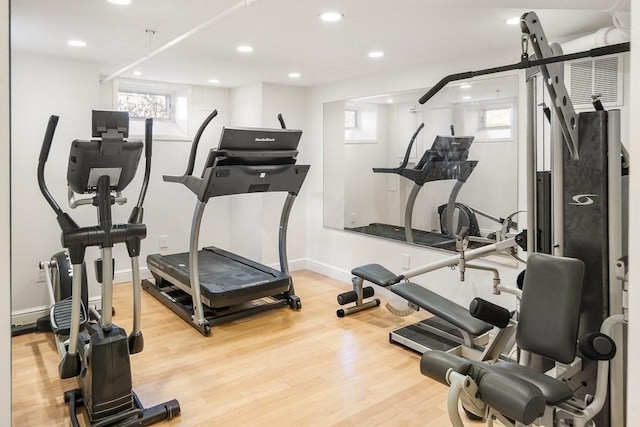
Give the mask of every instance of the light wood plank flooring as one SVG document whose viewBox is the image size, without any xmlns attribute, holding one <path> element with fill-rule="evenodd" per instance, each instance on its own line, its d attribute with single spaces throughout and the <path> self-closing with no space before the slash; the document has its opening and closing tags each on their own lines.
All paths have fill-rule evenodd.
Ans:
<svg viewBox="0 0 640 427">
<path fill-rule="evenodd" d="M 295 291 L 302 299 L 303 309 L 299 312 L 284 308 L 213 328 L 212 337 L 202 336 L 148 294 L 143 291 L 143 328 L 145 339 L 145 351 L 132 357 L 134 387 L 143 403 L 148 406 L 175 398 L 180 402 L 182 412 L 179 417 L 160 425 L 183 426 L 354 426 L 447 426 L 446 395 L 448 388 L 420 375 L 418 354 L 389 343 L 387 332 L 425 317 L 423 313 L 400 319 L 380 307 L 339 319 L 335 316 L 337 293 L 350 289 L 350 285 L 307 271 L 294 272 Z M 12 338 L 12 416 L 14 426 L 69 426 L 67 406 L 63 402 L 63 391 L 77 386 L 75 380 L 59 380 L 57 372 L 58 359 L 52 335 L 40 333 Z M 131 329 L 131 285 L 115 285 L 114 302 L 117 312 L 114 321 L 127 330 Z"/>
</svg>

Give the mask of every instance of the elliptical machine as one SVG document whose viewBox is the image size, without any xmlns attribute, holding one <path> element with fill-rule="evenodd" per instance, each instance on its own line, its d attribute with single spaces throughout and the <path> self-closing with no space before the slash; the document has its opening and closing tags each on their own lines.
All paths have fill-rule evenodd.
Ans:
<svg viewBox="0 0 640 427">
<path fill-rule="evenodd" d="M 69 404 L 72 426 L 78 426 L 77 405 L 85 405 L 91 426 L 128 425 L 141 426 L 172 418 L 180 413 L 179 402 L 173 400 L 145 409 L 133 391 L 129 355 L 141 352 L 143 348 L 143 337 L 140 327 L 141 301 L 141 284 L 138 259 L 142 239 L 146 238 L 146 227 L 143 223 L 143 204 L 150 176 L 152 131 L 152 119 L 147 119 L 145 125 L 145 142 L 128 140 L 129 117 L 127 112 L 92 111 L 92 140 L 76 140 L 72 141 L 67 174 L 70 207 L 88 204 L 97 207 L 98 225 L 81 227 L 62 209 L 51 195 L 45 183 L 44 172 L 58 120 L 57 116 L 50 117 L 39 158 L 38 181 L 41 192 L 55 213 L 61 230 L 62 246 L 69 251 L 55 254 L 50 262 L 41 263 L 45 270 L 53 304 L 50 310 L 50 322 L 62 360 L 58 366 L 61 379 L 76 377 L 80 388 L 65 392 L 65 402 Z M 114 264 L 112 249 L 115 243 L 125 243 L 131 260 L 133 279 L 133 330 L 128 337 L 123 329 L 112 323 L 113 276 Z M 121 193 L 134 177 L 144 147 L 146 161 L 145 174 L 138 201 L 126 224 L 112 224 L 111 209 L 112 204 L 127 202 Z M 102 285 L 101 302 L 101 313 L 94 309 L 87 311 L 86 273 L 84 269 L 85 250 L 91 246 L 98 246 L 101 250 L 101 259 L 96 260 L 96 277 Z M 61 299 L 68 292 L 60 292 L 60 285 L 67 281 L 71 275 L 71 297 Z M 76 194 L 94 194 L 88 198 L 75 200 Z"/>
</svg>

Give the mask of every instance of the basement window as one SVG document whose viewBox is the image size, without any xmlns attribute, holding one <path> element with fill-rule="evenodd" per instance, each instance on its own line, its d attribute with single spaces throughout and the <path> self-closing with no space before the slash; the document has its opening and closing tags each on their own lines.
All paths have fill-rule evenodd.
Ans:
<svg viewBox="0 0 640 427">
<path fill-rule="evenodd" d="M 358 127 L 357 112 L 356 110 L 345 110 L 345 128 L 348 129 L 354 129 Z"/>
<path fill-rule="evenodd" d="M 114 82 L 114 103 L 119 111 L 128 111 L 130 120 L 130 136 L 138 138 L 144 135 L 144 127 L 145 119 L 150 118 L 154 119 L 153 128 L 154 139 L 177 140 L 183 140 L 188 139 L 188 114 L 190 90 L 189 86 L 159 82 L 154 82 L 138 80 L 127 80 L 123 79 Z"/>
<path fill-rule="evenodd" d="M 143 92 L 137 92 L 122 90 L 118 92 L 118 109 L 121 111 L 129 111 L 129 118 L 138 119 L 144 119 L 148 118 L 161 119 L 171 119 L 171 94 L 163 94 Z"/>
<path fill-rule="evenodd" d="M 490 129 L 503 128 L 507 128 L 511 126 L 511 108 L 500 108 L 498 109 L 486 109 L 484 112 L 484 127 Z"/>
</svg>

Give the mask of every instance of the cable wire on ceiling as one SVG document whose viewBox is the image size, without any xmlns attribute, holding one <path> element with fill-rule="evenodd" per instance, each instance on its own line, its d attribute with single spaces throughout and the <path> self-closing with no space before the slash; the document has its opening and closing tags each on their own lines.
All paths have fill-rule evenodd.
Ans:
<svg viewBox="0 0 640 427">
<path fill-rule="evenodd" d="M 115 78 L 125 72 L 152 58 L 178 44 L 218 21 L 245 7 L 254 5 L 260 0 L 242 0 L 242 1 L 218 14 L 206 21 L 177 37 L 160 47 L 150 52 L 146 55 L 129 64 L 101 80 L 101 83 L 107 82 Z M 149 44 L 151 40 L 151 35 L 149 35 Z"/>
</svg>

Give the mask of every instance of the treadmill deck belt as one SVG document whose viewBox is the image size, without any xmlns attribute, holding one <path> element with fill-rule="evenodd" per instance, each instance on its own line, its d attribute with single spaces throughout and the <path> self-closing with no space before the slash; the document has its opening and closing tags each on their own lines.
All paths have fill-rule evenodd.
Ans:
<svg viewBox="0 0 640 427">
<path fill-rule="evenodd" d="M 406 241 L 405 231 L 404 227 L 381 223 L 373 223 L 365 226 L 350 228 L 345 228 L 348 230 L 376 236 L 388 238 L 400 241 Z M 415 229 L 413 231 L 414 243 L 439 248 L 448 249 L 452 247 L 455 251 L 455 238 L 446 235 Z"/>
<path fill-rule="evenodd" d="M 237 304 L 264 297 L 279 294 L 287 291 L 291 281 L 288 274 L 215 247 L 206 247 L 198 252 L 199 260 L 199 274 L 202 296 L 208 300 L 208 305 L 212 307 L 224 307 Z M 157 254 L 149 256 L 147 260 L 150 270 L 172 283 L 179 281 L 183 286 L 190 287 L 189 252 L 179 254 L 163 255 Z"/>
</svg>

